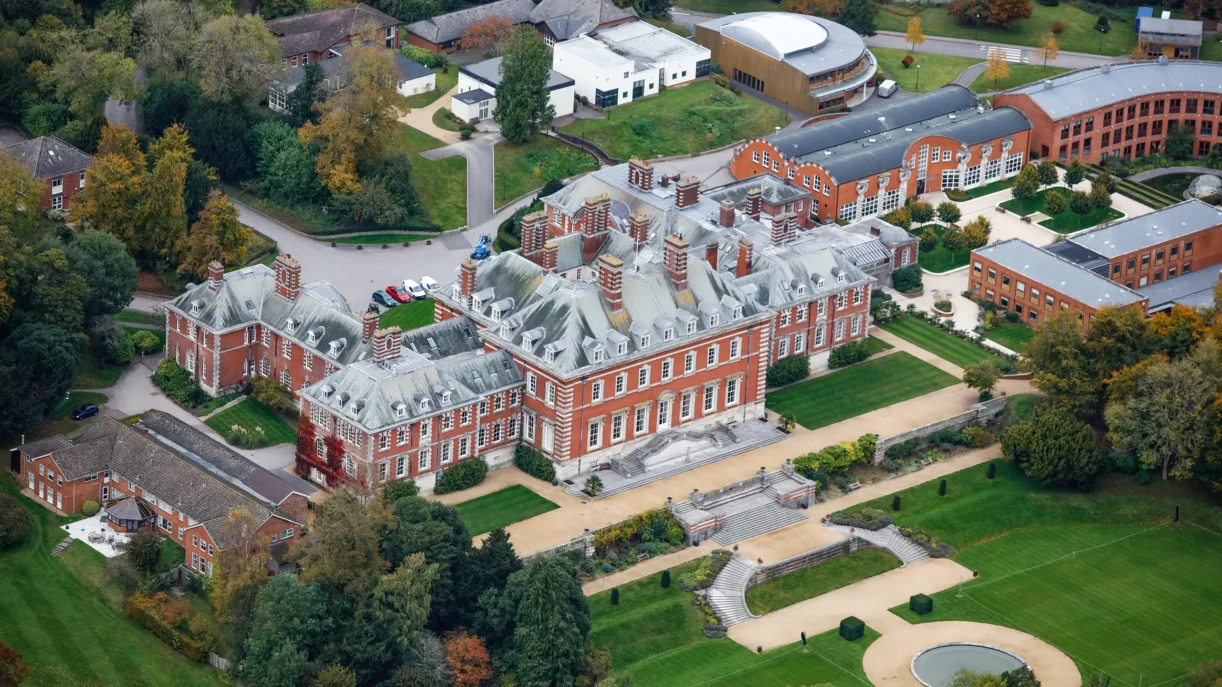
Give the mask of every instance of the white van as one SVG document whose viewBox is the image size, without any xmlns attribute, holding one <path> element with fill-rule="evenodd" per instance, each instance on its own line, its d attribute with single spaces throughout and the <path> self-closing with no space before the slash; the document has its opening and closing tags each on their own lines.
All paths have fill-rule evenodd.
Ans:
<svg viewBox="0 0 1222 687">
<path fill-rule="evenodd" d="M 877 96 L 884 98 L 888 98 L 897 91 L 897 83 L 893 80 L 888 79 L 883 81 L 877 88 Z"/>
</svg>

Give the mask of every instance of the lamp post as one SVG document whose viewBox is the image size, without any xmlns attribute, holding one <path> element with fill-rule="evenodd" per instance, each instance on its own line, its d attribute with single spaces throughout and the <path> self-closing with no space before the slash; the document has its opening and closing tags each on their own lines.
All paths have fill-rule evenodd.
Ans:
<svg viewBox="0 0 1222 687">
<path fill-rule="evenodd" d="M 975 28 L 975 39 L 978 40 L 979 28 L 981 14 L 978 11 L 975 15 L 975 20 L 974 24 Z"/>
<path fill-rule="evenodd" d="M 919 78 L 921 66 L 920 63 L 916 65 L 917 72 L 916 81 L 915 92 L 919 92 Z"/>
</svg>

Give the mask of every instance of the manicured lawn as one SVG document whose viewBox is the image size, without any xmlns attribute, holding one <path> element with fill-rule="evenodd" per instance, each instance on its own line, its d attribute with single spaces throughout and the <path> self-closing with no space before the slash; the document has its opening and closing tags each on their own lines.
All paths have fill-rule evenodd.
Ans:
<svg viewBox="0 0 1222 687">
<path fill-rule="evenodd" d="M 635 684 L 665 687 L 690 687 L 697 685 L 776 687 L 827 683 L 840 687 L 859 687 L 866 683 L 860 657 L 879 634 L 868 628 L 862 640 L 847 643 L 833 631 L 810 638 L 808 649 L 798 644 L 786 646 L 759 655 L 727 638 L 715 640 L 707 639 L 702 634 L 703 619 L 699 609 L 691 604 L 691 594 L 682 591 L 678 584 L 679 573 L 695 569 L 697 561 L 670 569 L 672 582 L 670 589 L 660 588 L 658 574 L 621 586 L 618 606 L 610 605 L 610 591 L 589 597 L 592 625 L 589 642 L 590 647 L 611 649 L 614 672 L 631 675 Z"/>
<path fill-rule="evenodd" d="M 840 557 L 819 565 L 806 568 L 749 588 L 746 595 L 748 606 L 755 615 L 764 615 L 805 600 L 816 597 L 901 566 L 901 561 L 889 552 L 879 549 L 864 549 L 854 554 Z"/>
<path fill-rule="evenodd" d="M 971 250 L 966 250 L 953 253 L 945 248 L 941 238 L 947 227 L 939 224 L 929 224 L 913 230 L 914 235 L 920 236 L 926 228 L 930 229 L 938 236 L 938 242 L 933 250 L 919 252 L 919 262 L 921 267 L 935 273 L 939 273 L 965 266 L 969 263 Z"/>
<path fill-rule="evenodd" d="M 238 425 L 246 428 L 248 432 L 254 432 L 255 427 L 262 427 L 269 445 L 295 442 L 296 438 L 295 428 L 291 426 L 278 414 L 265 406 L 252 396 L 240 403 L 208 419 L 206 424 L 221 435 L 226 436 L 232 426 Z"/>
<path fill-rule="evenodd" d="M 1129 22 L 1112 21 L 1110 33 L 1101 34 L 1093 30 L 1098 17 L 1066 3 L 1053 7 L 1033 4 L 1031 17 L 1014 23 L 1009 29 L 980 27 L 978 31 L 970 24 L 961 24 L 952 17 L 944 6 L 931 6 L 920 12 L 923 32 L 928 36 L 940 36 L 967 39 L 983 44 L 1011 44 L 1039 47 L 1048 28 L 1057 21 L 1062 21 L 1066 28 L 1057 38 L 1060 50 L 1110 55 L 1127 55 L 1136 43 L 1136 36 L 1132 29 L 1132 18 L 1137 8 L 1112 8 L 1130 16 Z M 910 18 L 881 10 L 876 14 L 877 30 L 905 32 Z M 1101 38 L 1103 47 L 1101 54 L 1100 48 Z"/>
<path fill-rule="evenodd" d="M 236 399 L 241 396 L 241 392 L 234 392 L 210 400 L 196 411 L 201 415 L 206 415 Z"/>
<path fill-rule="evenodd" d="M 166 320 L 164 315 L 159 315 L 130 310 L 123 310 L 113 316 L 115 320 L 120 322 L 153 325 L 159 326 L 164 328 Z"/>
<path fill-rule="evenodd" d="M 1029 422 L 1033 420 L 1036 407 L 1042 403 L 1046 397 L 1039 394 L 1015 394 L 1008 397 L 1015 414 L 1020 420 Z"/>
<path fill-rule="evenodd" d="M 57 687 L 61 685 L 106 685 L 216 687 L 229 684 L 218 671 L 205 664 L 188 661 L 111 606 L 96 585 L 107 585 L 103 557 L 82 543 L 75 543 L 57 559 L 50 556 L 50 550 L 66 536 L 57 528 L 66 521 L 20 496 L 16 496 L 32 514 L 32 530 L 24 543 L 0 553 L 0 641 L 22 654 L 22 660 L 30 669 L 30 678 L 22 684 L 31 687 Z M 15 494 L 18 488 L 7 477 L 0 488 Z"/>
<path fill-rule="evenodd" d="M 414 242 L 430 239 L 437 239 L 439 235 L 431 234 L 377 233 L 379 234 L 369 234 L 339 238 L 332 238 L 327 240 L 335 243 L 348 244 L 398 244 Z"/>
<path fill-rule="evenodd" d="M 776 413 L 793 412 L 799 424 L 809 429 L 815 429 L 956 384 L 959 379 L 905 352 L 901 351 L 873 360 L 869 360 L 839 371 L 768 393 L 766 407 Z"/>
<path fill-rule="evenodd" d="M 902 49 L 876 48 L 871 46 L 870 50 L 887 73 L 902 89 L 913 92 L 926 92 L 938 89 L 954 81 L 967 68 L 984 60 L 975 58 L 943 55 L 919 51 L 913 52 Z M 907 68 L 903 68 L 902 61 L 909 53 L 915 58 L 913 64 Z"/>
<path fill-rule="evenodd" d="M 670 89 L 640 100 L 605 110 L 606 119 L 578 121 L 563 128 L 563 132 L 579 136 L 594 142 L 612 156 L 626 161 L 632 154 L 644 158 L 698 153 L 746 139 L 773 133 L 774 127 L 789 124 L 788 116 L 778 108 L 745 95 L 736 95 L 710 81 L 698 81 L 684 87 Z"/>
<path fill-rule="evenodd" d="M 960 367 L 965 367 L 989 359 L 997 358 L 987 351 L 934 326 L 916 317 L 904 316 L 881 325 L 883 329 L 938 356 Z"/>
<path fill-rule="evenodd" d="M 444 230 L 466 226 L 466 159 L 461 156 L 455 156 L 433 161 L 417 155 L 424 151 L 442 147 L 444 143 L 412 127 L 401 125 L 401 135 L 398 142 L 398 147 L 412 156 L 412 180 L 431 219 Z"/>
<path fill-rule="evenodd" d="M 398 326 L 401 330 L 405 331 L 434 323 L 434 302 L 431 298 L 422 300 L 415 300 L 398 305 L 384 312 L 379 319 L 379 327 Z"/>
<path fill-rule="evenodd" d="M 1024 345 L 1034 337 L 1035 330 L 1020 323 L 1007 323 L 985 331 L 984 336 L 1004 346 L 1017 353 L 1021 353 Z"/>
<path fill-rule="evenodd" d="M 1006 178 L 981 186 L 974 187 L 963 191 L 969 199 L 978 198 L 1008 189 L 1013 186 L 1016 176 Z"/>
<path fill-rule="evenodd" d="M 440 108 L 435 110 L 432 117 L 433 124 L 444 130 L 451 131 L 459 131 L 459 125 L 446 116 L 446 108 Z"/>
<path fill-rule="evenodd" d="M 412 108 L 423 108 L 435 102 L 457 84 L 459 71 L 458 65 L 450 65 L 448 74 L 443 72 L 441 68 L 433 70 L 436 74 L 434 91 L 411 96 L 406 99 L 408 104 Z M 447 102 L 444 106 L 448 106 Z"/>
<path fill-rule="evenodd" d="M 542 136 L 537 136 L 526 144 L 516 145 L 506 141 L 495 146 L 495 203 L 498 207 L 540 188 L 550 179 L 562 179 L 598 169 L 598 162 L 593 156 L 570 147 L 554 139 Z"/>
<path fill-rule="evenodd" d="M 648 18 L 644 20 L 653 25 L 664 29 L 682 37 L 690 38 L 694 35 L 693 32 L 679 24 L 663 19 Z"/>
<path fill-rule="evenodd" d="M 521 485 L 516 485 L 456 505 L 457 510 L 473 536 L 479 535 L 535 516 L 559 508 L 556 504 Z"/>
<path fill-rule="evenodd" d="M 866 340 L 867 348 L 872 355 L 883 351 L 892 349 L 893 345 L 873 336 L 868 336 Z"/>
<path fill-rule="evenodd" d="M 1113 221 L 1125 217 L 1124 213 L 1112 208 L 1097 208 L 1084 215 L 1079 215 L 1071 211 L 1067 211 L 1040 222 L 1040 225 L 1062 234 L 1069 234 Z"/>
<path fill-rule="evenodd" d="M 1030 199 L 1020 200 L 1013 198 L 1000 203 L 1001 207 L 1020 216 L 1025 216 L 1039 212 L 1044 212 L 1045 197 L 1051 190 L 1061 194 L 1068 202 L 1071 191 L 1065 187 L 1052 187 L 1039 190 Z"/>
<path fill-rule="evenodd" d="M 977 76 L 970 86 L 971 90 L 977 93 L 984 93 L 1007 90 L 1030 83 L 1050 78 L 1071 70 L 1057 67 L 1044 67 L 1039 64 L 1009 64 L 1010 76 L 1003 79 L 999 79 L 996 83 L 984 73 Z"/>
</svg>

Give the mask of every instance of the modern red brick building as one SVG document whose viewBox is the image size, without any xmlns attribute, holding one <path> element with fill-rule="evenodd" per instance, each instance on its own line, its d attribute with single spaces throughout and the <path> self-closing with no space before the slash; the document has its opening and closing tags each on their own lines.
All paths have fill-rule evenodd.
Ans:
<svg viewBox="0 0 1222 687">
<path fill-rule="evenodd" d="M 87 180 L 87 170 L 94 163 L 91 156 L 54 136 L 43 136 L 6 147 L 5 152 L 14 156 L 30 169 L 35 179 L 43 183 L 43 193 L 37 204 L 38 210 L 67 210 L 75 198 L 85 187 Z"/>
<path fill-rule="evenodd" d="M 1023 166 L 1032 125 L 1020 110 L 1009 107 L 985 108 L 966 88 L 953 85 L 877 108 L 748 142 L 736 150 L 729 169 L 737 180 L 768 173 L 811 192 L 805 211 L 810 225 L 885 215 L 903 204 L 906 199 L 931 191 L 973 188 L 1016 175 Z"/>
<path fill-rule="evenodd" d="M 145 415 L 160 432 L 144 426 L 136 427 L 102 416 L 76 441 L 60 436 L 19 446 L 19 482 L 39 498 L 62 513 L 76 512 L 90 499 L 102 505 L 111 528 L 126 533 L 147 529 L 172 539 L 186 549 L 186 563 L 194 570 L 210 576 L 216 554 L 230 544 L 223 525 L 234 510 L 245 509 L 260 523 L 258 531 L 274 547 L 303 533 L 311 486 L 303 483 L 298 487 L 263 469 L 193 429 L 155 410 Z"/>
<path fill-rule="evenodd" d="M 1153 61 L 1108 65 L 1075 71 L 998 94 L 994 99 L 994 107 L 1012 107 L 1022 112 L 1033 123 L 1028 147 L 1032 157 L 1051 157 L 1062 161 L 1077 158 L 1088 163 L 1097 163 L 1109 157 L 1131 158 L 1161 152 L 1167 129 L 1174 123 L 1188 127 L 1197 137 L 1195 154 L 1206 155 L 1222 138 L 1222 64 L 1214 62 L 1174 61 L 1163 57 Z"/>
<path fill-rule="evenodd" d="M 350 44 L 354 37 L 363 41 L 375 41 L 387 48 L 397 51 L 400 47 L 400 20 L 362 3 L 349 6 L 274 19 L 267 22 L 266 26 L 279 41 L 283 66 L 290 68 L 342 56 L 342 46 Z"/>
</svg>

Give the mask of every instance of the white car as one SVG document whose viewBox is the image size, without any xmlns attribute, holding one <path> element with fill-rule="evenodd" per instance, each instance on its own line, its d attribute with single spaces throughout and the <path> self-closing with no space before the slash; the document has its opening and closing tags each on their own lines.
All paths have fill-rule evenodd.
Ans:
<svg viewBox="0 0 1222 687">
<path fill-rule="evenodd" d="M 417 300 L 424 299 L 428 297 L 426 293 L 419 283 L 409 279 L 405 279 L 402 283 L 403 288 L 413 299 Z"/>
<path fill-rule="evenodd" d="M 421 286 L 427 291 L 431 293 L 440 289 L 440 284 L 428 275 L 421 278 Z"/>
</svg>

